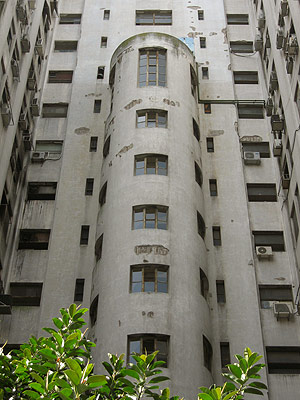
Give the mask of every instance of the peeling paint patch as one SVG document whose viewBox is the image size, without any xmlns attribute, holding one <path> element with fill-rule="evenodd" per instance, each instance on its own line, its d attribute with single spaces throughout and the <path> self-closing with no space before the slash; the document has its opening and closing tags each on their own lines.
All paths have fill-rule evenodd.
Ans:
<svg viewBox="0 0 300 400">
<path fill-rule="evenodd" d="M 80 135 L 85 135 L 89 133 L 90 131 L 90 129 L 85 127 L 79 127 L 81 128 L 76 128 L 74 131 L 75 134 Z"/>
<path fill-rule="evenodd" d="M 227 44 L 228 42 L 227 32 L 227 28 L 223 28 L 221 31 L 224 35 L 224 44 Z"/>
<path fill-rule="evenodd" d="M 190 32 L 186 35 L 190 38 L 195 38 L 199 36 L 203 35 L 203 32 Z"/>
<path fill-rule="evenodd" d="M 280 281 L 284 281 L 287 279 L 283 277 L 279 277 L 277 278 L 273 278 L 276 280 Z"/>
<path fill-rule="evenodd" d="M 231 64 L 228 65 L 228 70 L 231 71 Z"/>
<path fill-rule="evenodd" d="M 196 28 L 192 26 L 189 27 L 194 31 L 196 30 Z"/>
<path fill-rule="evenodd" d="M 213 36 L 217 35 L 217 32 L 211 32 L 210 31 L 209 36 Z"/>
<path fill-rule="evenodd" d="M 90 94 L 86 94 L 85 97 L 95 96 L 95 93 L 88 93 Z"/>
<path fill-rule="evenodd" d="M 115 117 L 114 116 L 108 124 L 107 127 L 108 128 L 112 125 L 114 124 Z"/>
<path fill-rule="evenodd" d="M 134 100 L 133 100 L 128 104 L 124 107 L 127 111 L 128 110 L 135 106 L 136 105 L 141 103 L 142 101 L 142 99 L 136 99 Z"/>
<path fill-rule="evenodd" d="M 252 135 L 254 136 L 244 136 L 240 138 L 240 142 L 262 142 L 262 140 L 263 140 L 261 136 L 257 135 Z"/>
<path fill-rule="evenodd" d="M 165 103 L 172 106 L 176 106 L 180 107 L 180 103 L 178 101 L 174 101 L 164 98 L 163 101 Z"/>
<path fill-rule="evenodd" d="M 186 7 L 193 10 L 197 10 L 202 8 L 199 6 L 188 6 Z"/>
<path fill-rule="evenodd" d="M 121 157 L 122 155 L 123 154 L 127 152 L 131 149 L 133 148 L 133 144 L 132 142 L 129 146 L 125 146 L 116 154 L 116 158 L 117 156 Z"/>
<path fill-rule="evenodd" d="M 208 136 L 219 136 L 224 134 L 224 130 L 209 130 L 209 132 Z"/>
<path fill-rule="evenodd" d="M 161 245 L 142 245 L 138 246 L 135 246 L 134 251 L 137 255 L 142 254 L 148 254 L 152 253 L 155 255 L 166 255 L 169 253 L 169 249 Z"/>
</svg>

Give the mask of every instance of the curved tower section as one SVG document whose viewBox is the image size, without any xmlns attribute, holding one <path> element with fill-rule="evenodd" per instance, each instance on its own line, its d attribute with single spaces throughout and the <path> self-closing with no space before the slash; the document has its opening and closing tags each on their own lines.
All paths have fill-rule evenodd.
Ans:
<svg viewBox="0 0 300 400">
<path fill-rule="evenodd" d="M 107 351 L 118 353 L 126 352 L 128 362 L 132 351 L 160 351 L 158 358 L 166 361 L 173 393 L 194 396 L 200 383 L 210 383 L 209 361 L 211 348 L 209 308 L 206 299 L 208 291 L 207 283 L 204 211 L 202 183 L 200 138 L 197 103 L 196 67 L 193 54 L 186 45 L 175 37 L 159 33 L 145 33 L 129 38 L 118 47 L 111 59 L 110 83 L 112 92 L 111 111 L 106 123 L 97 233 L 96 252 L 97 263 L 94 271 L 91 303 L 91 333 L 97 341 L 99 361 L 105 359 Z"/>
</svg>

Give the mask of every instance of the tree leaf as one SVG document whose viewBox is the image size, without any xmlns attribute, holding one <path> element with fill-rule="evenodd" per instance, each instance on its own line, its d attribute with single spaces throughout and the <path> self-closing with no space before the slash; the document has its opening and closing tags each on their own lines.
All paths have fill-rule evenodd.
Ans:
<svg viewBox="0 0 300 400">
<path fill-rule="evenodd" d="M 52 334 L 55 339 L 60 347 L 62 347 L 63 343 L 63 339 L 61 335 L 59 333 L 55 332 L 52 333 Z"/>
<path fill-rule="evenodd" d="M 246 393 L 250 393 L 253 394 L 262 395 L 263 397 L 263 392 L 257 389 L 253 388 L 247 388 L 243 391 Z"/>
<path fill-rule="evenodd" d="M 73 391 L 74 390 L 65 388 L 63 389 L 59 392 L 59 394 L 62 399 L 63 400 L 71 400 L 71 399 L 70 395 L 71 396 L 73 392 Z"/>
<path fill-rule="evenodd" d="M 76 373 L 74 370 L 69 369 L 63 372 L 65 373 L 65 374 L 73 384 L 77 386 L 80 382 L 80 378 Z"/>
<path fill-rule="evenodd" d="M 69 309 L 69 313 L 71 317 L 71 319 L 74 315 L 76 311 L 76 306 L 77 305 L 74 304 L 70 305 Z"/>
<path fill-rule="evenodd" d="M 113 369 L 111 365 L 107 362 L 102 362 L 102 364 L 110 375 L 114 374 L 113 373 Z"/>
<path fill-rule="evenodd" d="M 87 385 L 80 383 L 79 384 L 77 387 L 77 390 L 79 394 L 81 394 L 87 391 L 88 389 L 89 391 L 89 387 Z"/>
<path fill-rule="evenodd" d="M 124 368 L 123 373 L 136 379 L 139 380 L 140 378 L 139 374 L 135 371 L 131 369 L 125 369 Z"/>
<path fill-rule="evenodd" d="M 198 398 L 202 400 L 214 400 L 213 397 L 212 397 L 208 394 L 204 393 L 200 393 L 199 395 L 198 393 Z"/>
<path fill-rule="evenodd" d="M 164 390 L 163 388 L 162 395 L 162 396 L 168 399 L 170 396 L 170 389 L 169 388 L 165 388 Z"/>
<path fill-rule="evenodd" d="M 66 380 L 58 378 L 57 377 L 54 381 L 55 385 L 59 387 L 64 388 L 71 389 L 70 385 Z"/>
<path fill-rule="evenodd" d="M 157 383 L 168 380 L 171 378 L 164 376 L 159 376 L 157 377 L 152 378 L 149 382 L 150 384 L 155 383 Z"/>
<path fill-rule="evenodd" d="M 221 388 L 218 387 L 211 390 L 211 391 L 215 399 L 216 400 L 220 400 L 221 398 Z"/>
<path fill-rule="evenodd" d="M 65 361 L 69 368 L 75 372 L 79 379 L 80 377 L 81 379 L 82 372 L 81 368 L 77 361 L 76 360 L 71 358 L 67 358 Z"/>
<path fill-rule="evenodd" d="M 267 391 L 267 387 L 264 383 L 260 382 L 253 382 L 248 385 L 255 388 L 263 389 L 266 389 Z"/>
<path fill-rule="evenodd" d="M 93 375 L 88 378 L 87 382 L 90 388 L 94 388 L 96 387 L 105 385 L 107 382 L 105 375 Z"/>
<path fill-rule="evenodd" d="M 164 361 L 156 361 L 151 365 L 151 369 L 154 369 L 165 365 L 167 363 Z"/>
<path fill-rule="evenodd" d="M 233 364 L 230 364 L 227 366 L 228 368 L 232 373 L 235 377 L 240 378 L 241 378 L 242 372 L 241 368 L 237 365 Z"/>
<path fill-rule="evenodd" d="M 38 374 L 34 372 L 30 372 L 32 373 L 30 374 L 32 377 L 34 379 L 40 384 L 44 387 L 45 387 L 45 383 L 43 379 Z"/>
<path fill-rule="evenodd" d="M 243 357 L 240 361 L 240 366 L 243 372 L 246 373 L 248 367 L 248 363 L 247 362 Z"/>
<path fill-rule="evenodd" d="M 62 321 L 60 320 L 62 319 L 54 318 L 52 320 L 55 325 L 58 329 L 61 329 L 63 326 L 64 325 Z"/>
<path fill-rule="evenodd" d="M 73 315 L 73 320 L 77 320 L 79 318 L 85 313 L 89 310 L 87 308 L 83 308 L 79 310 Z"/>
<path fill-rule="evenodd" d="M 25 395 L 29 396 L 31 398 L 35 399 L 39 399 L 40 397 L 40 396 L 37 392 L 30 390 L 26 390 L 22 393 Z"/>
<path fill-rule="evenodd" d="M 264 364 L 259 364 L 249 369 L 247 374 L 250 378 L 253 374 L 254 375 L 261 370 L 264 366 Z"/>
<path fill-rule="evenodd" d="M 233 391 L 227 394 L 223 399 L 224 400 L 229 400 L 233 398 L 233 396 L 239 391 L 235 390 L 237 391 Z"/>
<path fill-rule="evenodd" d="M 53 361 L 51 360 L 56 360 L 57 357 L 54 351 L 46 348 L 47 349 L 43 349 L 39 350 L 40 355 L 41 354 L 47 359 Z"/>
<path fill-rule="evenodd" d="M 29 386 L 31 388 L 37 391 L 42 394 L 44 394 L 45 390 L 43 386 L 40 384 L 36 382 L 32 382 L 34 383 L 30 383 Z"/>
</svg>

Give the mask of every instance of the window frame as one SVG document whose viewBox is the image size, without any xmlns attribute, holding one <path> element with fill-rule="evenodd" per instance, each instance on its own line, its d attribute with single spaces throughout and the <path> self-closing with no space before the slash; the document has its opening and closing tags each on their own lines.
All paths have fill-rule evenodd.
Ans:
<svg viewBox="0 0 300 400">
<path fill-rule="evenodd" d="M 82 14 L 71 14 L 63 13 L 65 14 L 60 14 L 59 19 L 59 24 L 67 25 L 71 25 L 75 24 L 76 25 L 81 24 L 81 22 Z"/>
<path fill-rule="evenodd" d="M 257 104 L 239 104 L 237 105 L 238 113 L 238 117 L 241 119 L 263 119 L 265 118 L 263 105 Z"/>
<path fill-rule="evenodd" d="M 285 243 L 283 231 L 252 231 L 252 234 L 254 238 L 254 243 L 255 247 L 265 246 L 269 246 L 272 247 L 272 251 L 275 252 L 282 252 L 286 251 L 285 248 Z M 273 237 L 277 237 L 277 243 L 272 242 L 271 239 Z"/>
<path fill-rule="evenodd" d="M 254 51 L 253 45 L 253 41 L 241 40 L 237 41 L 230 41 L 230 51 L 233 53 L 253 53 Z"/>
<path fill-rule="evenodd" d="M 51 84 L 58 83 L 62 84 L 63 83 L 72 83 L 73 75 L 74 70 L 49 70 L 47 83 Z"/>
<path fill-rule="evenodd" d="M 54 43 L 54 52 L 76 52 L 78 47 L 78 41 L 76 40 L 55 40 Z"/>
<path fill-rule="evenodd" d="M 57 184 L 57 182 L 28 182 L 27 191 L 27 199 L 28 201 L 39 200 L 55 200 L 56 196 Z M 49 188 L 53 189 L 51 190 L 43 192 L 43 189 L 39 194 L 39 190 L 34 190 L 34 187 L 35 188 L 39 189 L 40 187 L 45 188 L 49 187 Z"/>
<path fill-rule="evenodd" d="M 258 71 L 233 71 L 234 83 L 237 84 L 258 84 L 259 82 L 258 75 Z"/>
<path fill-rule="evenodd" d="M 135 25 L 140 26 L 168 26 L 172 25 L 173 19 L 172 10 L 136 10 L 135 19 Z M 145 22 L 139 22 L 138 20 L 139 16 L 149 17 L 149 23 Z M 170 19 L 170 22 L 164 22 L 160 23 L 159 21 L 161 16 L 162 17 L 164 16 Z M 152 16 L 152 23 L 151 20 L 151 14 Z"/>
<path fill-rule="evenodd" d="M 50 238 L 51 230 L 49 229 L 20 229 L 19 235 L 19 239 L 18 250 L 48 250 Z"/>
<path fill-rule="evenodd" d="M 227 21 L 227 25 L 249 25 L 249 15 L 247 14 L 226 14 Z"/>
<path fill-rule="evenodd" d="M 40 303 L 42 294 L 43 282 L 10 282 L 10 294 L 12 297 L 12 306 L 40 306 Z M 21 288 L 21 295 L 19 289 L 14 294 L 14 288 Z M 32 294 L 28 296 L 28 291 L 30 294 L 31 289 L 33 289 Z M 22 295 L 22 289 L 24 289 L 24 293 Z"/>
<path fill-rule="evenodd" d="M 167 87 L 167 50 L 162 48 L 143 48 L 139 50 L 138 75 L 138 88 L 153 87 L 157 86 L 162 87 Z M 152 59 L 155 52 L 156 63 L 151 66 L 150 61 Z M 146 65 L 140 65 L 145 63 L 141 60 L 143 60 L 143 56 L 146 56 Z M 151 75 L 155 75 L 155 80 L 150 80 L 149 77 Z M 155 72 L 150 71 L 150 66 L 155 67 Z M 141 73 L 142 68 L 146 67 L 145 73 Z M 145 76 L 146 80 L 142 82 L 141 77 Z M 160 67 L 164 71 L 160 73 Z M 155 84 L 151 84 L 151 82 L 155 82 Z M 159 59 L 161 55 L 161 60 Z M 144 82 L 146 84 L 141 84 Z M 163 78 L 163 80 L 159 78 Z"/>
<path fill-rule="evenodd" d="M 42 112 L 42 118 L 67 118 L 68 112 L 69 103 L 43 103 Z"/>
<path fill-rule="evenodd" d="M 135 155 L 134 160 L 134 176 L 151 175 L 168 176 L 168 157 L 167 155 L 157 154 L 141 154 L 139 155 Z M 150 158 L 155 160 L 155 171 L 154 173 L 148 172 L 147 173 L 148 169 L 153 169 L 152 167 L 148 168 L 149 160 Z M 139 168 L 138 169 L 136 164 L 140 162 L 144 162 L 144 167 Z M 165 168 L 161 168 L 159 165 L 160 162 L 165 164 Z M 145 172 L 136 174 L 138 170 L 144 171 Z M 158 173 L 161 171 L 165 171 L 165 173 Z"/>
<path fill-rule="evenodd" d="M 247 183 L 247 191 L 248 201 L 251 202 L 277 202 L 277 197 L 276 184 L 268 183 Z M 273 189 L 271 194 L 271 190 L 268 191 L 268 189 Z M 265 193 L 263 193 L 264 188 L 265 189 Z"/>
<path fill-rule="evenodd" d="M 132 219 L 132 230 L 147 229 L 153 229 L 168 230 L 168 215 L 169 207 L 161 205 L 139 205 L 133 206 Z M 134 216 L 138 213 L 143 213 L 143 218 L 136 220 Z M 165 214 L 165 220 L 158 219 L 159 212 Z M 147 227 L 147 223 L 152 223 L 154 220 L 154 228 Z M 154 218 L 147 218 L 147 214 L 154 214 Z M 142 227 L 136 227 L 136 224 L 142 222 Z M 163 224 L 166 228 L 160 228 L 159 223 Z"/>
<path fill-rule="evenodd" d="M 135 365 L 135 360 L 130 356 L 132 355 L 130 343 L 133 342 L 140 342 L 140 352 L 136 354 L 142 354 L 145 350 L 144 345 L 144 341 L 148 340 L 153 340 L 153 345 L 154 351 L 158 350 L 158 342 L 164 342 L 166 346 L 166 354 L 160 351 L 155 358 L 155 361 L 166 361 L 162 368 L 168 368 L 169 359 L 170 339 L 170 335 L 152 334 L 148 334 L 142 333 L 144 334 L 136 334 L 128 335 L 127 346 L 127 362 L 134 363 Z M 150 353 L 149 348 L 147 353 Z"/>
<path fill-rule="evenodd" d="M 168 127 L 168 113 L 166 110 L 156 109 L 144 109 L 140 110 L 136 110 L 136 128 L 140 129 L 147 128 L 156 128 L 167 129 Z M 149 114 L 155 114 L 155 126 L 149 125 L 149 121 L 154 121 L 154 119 L 149 119 Z M 144 127 L 143 122 L 139 122 L 139 118 L 143 118 L 141 117 L 145 117 Z M 160 118 L 164 118 L 165 121 L 164 124 L 160 124 Z"/>
<path fill-rule="evenodd" d="M 130 265 L 130 282 L 129 293 L 162 293 L 167 294 L 169 287 L 169 266 L 161 264 L 152 264 L 148 265 L 140 264 Z M 158 290 L 159 283 L 165 283 L 160 281 L 158 276 L 158 272 L 166 272 L 166 291 Z M 145 281 L 145 272 L 154 272 L 154 281 Z M 133 272 L 138 272 L 141 270 L 142 274 L 141 281 L 133 281 Z M 154 290 L 145 290 L 145 282 L 154 282 Z M 141 283 L 141 290 L 133 290 L 133 283 Z"/>
</svg>

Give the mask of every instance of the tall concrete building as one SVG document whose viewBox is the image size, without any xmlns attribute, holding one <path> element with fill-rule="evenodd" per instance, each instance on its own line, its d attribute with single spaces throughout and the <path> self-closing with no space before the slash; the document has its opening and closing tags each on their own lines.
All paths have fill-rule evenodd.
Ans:
<svg viewBox="0 0 300 400">
<path fill-rule="evenodd" d="M 296 0 L 135 0 L 0 0 L 0 199 L 0 269 L 1 275 L 0 342 L 12 348 L 27 340 L 31 334 L 38 335 L 60 309 L 74 302 L 89 307 L 89 337 L 97 343 L 96 361 L 99 365 L 108 352 L 125 353 L 129 362 L 131 352 L 160 350 L 158 358 L 165 361 L 172 393 L 195 399 L 199 386 L 222 382 L 221 371 L 246 345 L 263 354 L 267 365 L 264 378 L 269 388 L 266 400 L 296 399 L 300 392 L 300 319 L 298 315 L 300 246 L 298 241 L 300 212 L 300 61 L 298 41 L 300 37 L 300 2 Z"/>
</svg>

